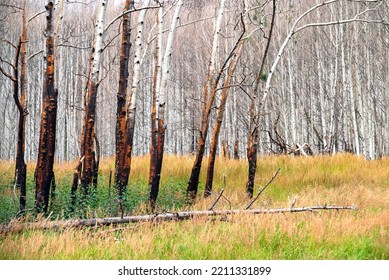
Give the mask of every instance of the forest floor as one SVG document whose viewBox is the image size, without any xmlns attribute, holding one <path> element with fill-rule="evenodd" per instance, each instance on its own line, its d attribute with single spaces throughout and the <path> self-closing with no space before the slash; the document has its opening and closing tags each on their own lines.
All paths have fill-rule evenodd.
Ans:
<svg viewBox="0 0 389 280">
<path fill-rule="evenodd" d="M 221 217 L 205 217 L 179 222 L 147 222 L 135 224 L 94 228 L 45 230 L 25 230 L 21 232 L 0 233 L 0 259 L 292 259 L 389 259 L 389 158 L 371 161 L 348 154 L 342 154 L 335 156 L 299 157 L 280 156 L 262 157 L 258 163 L 255 193 L 268 182 L 278 168 L 282 171 L 251 208 L 286 208 L 296 199 L 295 207 L 325 205 L 358 206 L 358 211 L 332 211 L 258 215 L 243 214 Z M 161 188 L 158 200 L 159 213 L 196 209 L 205 211 L 212 205 L 221 189 L 225 187 L 224 195 L 229 201 L 222 199 L 215 209 L 243 209 L 248 202 L 245 192 L 247 162 L 243 160 L 217 160 L 214 186 L 215 194 L 206 199 L 200 198 L 204 185 L 200 185 L 199 198 L 193 206 L 185 205 L 185 189 L 193 158 L 185 156 L 180 157 L 167 155 L 165 159 L 161 179 Z M 56 197 L 50 208 L 50 219 L 82 218 L 120 216 L 121 212 L 113 188 L 109 186 L 110 170 L 114 170 L 114 159 L 104 159 L 101 164 L 98 187 L 85 204 L 79 204 L 74 212 L 70 212 L 70 190 L 75 162 L 55 166 L 57 188 Z M 148 194 L 147 189 L 149 157 L 134 157 L 129 185 L 124 203 L 124 215 L 146 214 Z M 0 223 L 21 223 L 14 220 L 18 207 L 18 200 L 13 191 L 13 163 L 2 161 L 0 165 Z M 33 176 L 35 164 L 28 163 L 27 208 L 33 209 L 34 187 Z M 27 214 L 26 220 L 36 219 Z"/>
</svg>

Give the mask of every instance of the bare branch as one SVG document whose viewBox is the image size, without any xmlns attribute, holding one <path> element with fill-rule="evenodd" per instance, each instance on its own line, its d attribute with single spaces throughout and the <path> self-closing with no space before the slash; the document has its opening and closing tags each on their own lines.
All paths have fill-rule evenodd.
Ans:
<svg viewBox="0 0 389 280">
<path fill-rule="evenodd" d="M 36 56 L 44 52 L 42 51 L 44 50 L 39 50 L 41 51 L 37 51 L 37 52 L 33 54 L 28 57 L 28 61 L 32 59 Z"/>
<path fill-rule="evenodd" d="M 213 210 L 213 209 L 216 205 L 222 196 L 223 194 L 225 189 L 223 188 L 220 193 L 218 197 L 212 205 L 208 210 L 210 211 Z"/>
<path fill-rule="evenodd" d="M 130 13 L 139 11 L 147 9 L 152 9 L 159 8 L 162 6 L 160 5 L 156 6 L 150 6 L 138 8 L 135 8 L 131 10 L 128 10 L 124 12 L 118 16 L 116 17 L 108 23 L 104 31 L 106 32 L 111 26 L 113 24 L 119 19 L 125 15 Z"/>
<path fill-rule="evenodd" d="M 5 72 L 5 71 L 1 66 L 0 68 L 0 72 L 5 76 L 11 80 L 12 82 L 16 82 L 15 81 L 14 77 L 9 74 L 10 73 Z"/>
<path fill-rule="evenodd" d="M 13 44 L 13 43 L 6 39 L 2 38 L 0 38 L 0 41 L 2 41 L 8 44 L 16 50 L 17 48 L 17 46 Z"/>
<path fill-rule="evenodd" d="M 28 23 L 32 21 L 32 20 L 40 15 L 45 13 L 47 11 L 45 10 L 39 12 L 38 13 L 31 17 L 28 21 Z"/>
<path fill-rule="evenodd" d="M 13 9 L 23 10 L 23 8 L 17 6 L 6 4 L 2 4 L 4 3 L 0 4 L 0 7 L 15 8 Z"/>
<path fill-rule="evenodd" d="M 259 197 L 264 190 L 269 186 L 276 177 L 278 174 L 280 170 L 280 168 L 279 168 L 267 184 L 258 192 L 257 196 L 253 199 L 252 200 L 244 209 L 244 210 L 248 210 Z"/>
</svg>

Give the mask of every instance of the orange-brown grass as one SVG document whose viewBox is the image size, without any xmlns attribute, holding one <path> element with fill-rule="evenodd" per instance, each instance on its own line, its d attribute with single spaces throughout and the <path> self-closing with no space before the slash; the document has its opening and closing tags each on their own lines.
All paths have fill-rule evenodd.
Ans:
<svg viewBox="0 0 389 280">
<path fill-rule="evenodd" d="M 115 227 L 109 227 L 94 229 L 28 230 L 23 232 L 0 235 L 0 259 L 389 259 L 389 159 L 369 161 L 352 155 L 344 154 L 336 156 L 304 157 L 264 157 L 259 160 L 255 192 L 269 180 L 277 169 L 281 167 L 281 173 L 252 207 L 272 208 L 287 207 L 297 197 L 295 207 L 319 205 L 356 205 L 359 211 L 326 211 L 267 215 L 238 215 L 219 218 L 201 218 L 180 222 L 145 223 Z M 214 187 L 215 194 L 205 200 L 200 198 L 190 208 L 199 210 L 206 209 L 214 202 L 226 179 L 226 188 L 225 195 L 231 203 L 223 199 L 217 205 L 216 209 L 241 209 L 249 202 L 244 193 L 247 168 L 246 161 L 226 160 L 217 159 Z M 174 181 L 181 182 L 183 189 L 189 175 L 193 158 L 167 155 L 164 159 L 161 187 L 161 191 Z M 149 157 L 134 157 L 130 176 L 132 181 L 147 181 Z M 109 171 L 114 169 L 114 159 L 104 159 L 101 164 L 102 181 L 99 185 L 106 188 Z M 57 181 L 71 174 L 75 164 L 56 165 Z M 5 169 L 12 170 L 12 165 L 6 162 L 1 165 L 0 172 Z M 146 209 L 143 203 L 135 213 L 142 213 Z M 204 181 L 204 173 L 200 181 Z M 3 177 L 3 181 L 11 180 Z"/>
</svg>

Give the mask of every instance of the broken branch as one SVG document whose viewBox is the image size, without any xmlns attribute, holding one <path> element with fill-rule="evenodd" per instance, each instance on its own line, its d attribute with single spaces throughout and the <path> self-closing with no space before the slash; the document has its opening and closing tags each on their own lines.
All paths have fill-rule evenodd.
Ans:
<svg viewBox="0 0 389 280">
<path fill-rule="evenodd" d="M 278 174 L 280 170 L 280 168 L 278 168 L 278 170 L 276 172 L 267 184 L 258 192 L 257 196 L 253 199 L 252 200 L 244 209 L 244 210 L 248 210 L 259 197 L 264 190 L 269 186 L 276 177 Z"/>
</svg>

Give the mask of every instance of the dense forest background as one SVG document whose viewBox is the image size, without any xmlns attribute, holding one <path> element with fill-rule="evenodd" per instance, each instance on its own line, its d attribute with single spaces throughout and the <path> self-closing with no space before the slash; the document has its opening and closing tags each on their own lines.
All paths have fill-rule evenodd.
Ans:
<svg viewBox="0 0 389 280">
<path fill-rule="evenodd" d="M 262 154 L 286 152 L 296 144 L 309 144 L 315 154 L 347 151 L 360 154 L 370 159 L 388 155 L 389 149 L 389 46 L 389 28 L 384 24 L 354 21 L 346 24 L 312 27 L 307 28 L 295 34 L 286 49 L 276 70 L 261 123 L 260 143 L 259 148 Z M 189 0 L 183 5 L 175 41 L 167 99 L 165 149 L 167 153 L 182 154 L 194 153 L 200 128 L 202 100 L 201 95 L 206 79 L 215 18 L 221 1 Z M 89 55 L 92 45 L 97 1 L 65 1 L 56 59 L 58 70 L 58 104 L 56 158 L 58 162 L 73 160 L 80 156 L 80 136 L 82 127 L 84 91 L 88 75 Z M 271 1 L 247 1 L 252 9 L 246 27 L 251 32 L 233 76 L 221 131 L 218 152 L 226 151 L 232 156 L 235 148 L 239 157 L 245 157 L 249 127 L 250 88 L 254 83 L 255 76 L 266 44 L 265 33 L 270 24 Z M 27 80 L 26 161 L 37 160 L 43 79 L 45 14 L 31 18 L 44 9 L 45 1 L 28 1 L 28 13 Z M 112 156 L 115 152 L 116 97 L 119 77 L 120 27 L 121 21 L 117 20 L 107 31 L 104 37 L 105 48 L 102 55 L 101 78 L 97 100 L 97 115 L 96 130 L 101 148 L 101 155 L 105 157 Z M 150 121 L 153 66 L 153 34 L 150 30 L 155 22 L 156 11 L 151 9 L 146 16 L 144 61 L 141 72 L 133 153 L 138 156 L 150 152 Z M 333 22 L 346 19 L 361 18 L 373 21 L 388 20 L 388 1 L 337 1 L 333 4 L 317 9 L 302 19 L 300 24 Z M 17 136 L 17 109 L 12 97 L 12 81 L 0 74 L 0 130 L 0 159 L 14 159 Z M 7 62 L 13 62 L 15 50 L 7 41 L 16 45 L 22 30 L 21 11 L 22 1 L 1 0 L 0 19 L 0 54 L 2 68 L 11 71 Z M 322 1 L 301 1 L 279 0 L 273 36 L 263 77 L 269 69 L 292 24 L 304 11 Z M 242 10 L 242 1 L 226 1 L 218 55 L 220 64 L 238 36 L 239 14 Z M 107 9 L 107 23 L 122 12 L 124 1 L 109 1 Z M 211 124 L 216 120 L 217 99 L 212 114 Z M 171 19 L 172 9 L 168 9 L 165 16 L 168 23 Z M 174 1 L 165 1 L 166 7 L 174 5 Z M 142 0 L 134 4 L 141 8 Z"/>
</svg>

